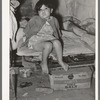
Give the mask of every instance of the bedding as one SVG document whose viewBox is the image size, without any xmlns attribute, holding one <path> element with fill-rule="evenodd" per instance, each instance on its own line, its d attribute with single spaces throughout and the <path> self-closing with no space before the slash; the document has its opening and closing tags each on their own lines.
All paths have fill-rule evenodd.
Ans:
<svg viewBox="0 0 100 100">
<path fill-rule="evenodd" d="M 88 44 L 87 44 L 82 40 L 80 39 L 82 38 L 72 38 L 63 36 L 63 40 L 64 44 L 63 54 L 64 56 L 74 54 L 82 54 L 80 53 L 84 54 L 89 53 L 94 53 L 94 52 Z"/>
<path fill-rule="evenodd" d="M 93 18 L 88 18 L 82 21 L 79 21 L 79 20 L 75 18 L 70 16 L 70 18 L 66 17 L 64 19 L 68 21 L 64 21 L 63 23 L 63 27 L 64 31 L 62 29 L 62 32 L 65 37 L 69 37 L 73 39 L 74 39 L 75 42 L 75 38 L 78 39 L 76 38 L 80 39 L 78 38 L 82 39 L 80 41 L 80 43 L 83 42 L 84 46 L 90 49 L 94 52 L 95 52 L 95 19 Z M 68 18 L 69 20 L 67 20 Z"/>
<path fill-rule="evenodd" d="M 78 38 L 79 37 L 75 38 L 73 38 L 66 35 L 68 34 L 64 35 L 63 35 L 62 39 L 64 44 L 63 52 L 63 56 L 66 56 L 74 54 L 84 54 L 88 53 L 86 54 L 90 53 L 94 53 L 94 52 L 88 44 L 86 44 L 83 40 L 82 41 L 80 37 Z M 18 52 L 17 53 L 18 55 L 25 56 L 38 56 L 41 61 L 42 52 L 35 52 L 31 50 L 27 50 L 23 49 Z M 53 52 L 55 51 L 53 51 L 50 56 L 54 57 L 52 58 L 56 60 L 56 54 Z"/>
<path fill-rule="evenodd" d="M 67 31 L 70 29 L 69 24 L 70 23 L 65 23 L 69 20 L 65 20 L 63 24 L 64 25 L 63 29 L 65 30 L 62 30 L 62 39 L 64 44 L 63 49 L 63 56 L 65 56 L 75 54 L 82 54 L 95 53 L 94 47 L 95 49 L 95 36 L 94 36 L 87 34 L 84 35 L 80 37 L 80 36 L 70 31 Z M 17 54 L 23 56 L 39 56 L 40 60 L 41 59 L 42 53 L 40 52 L 35 52 L 31 50 L 32 51 L 23 49 L 19 51 L 18 50 Z M 71 21 L 76 21 L 74 22 L 80 25 L 84 25 L 82 24 L 86 25 L 90 25 L 88 24 L 84 24 L 84 22 L 82 23 L 78 20 L 76 19 Z M 51 55 L 55 60 L 56 58 L 56 53 L 55 55 L 54 50 L 51 54 Z M 67 27 L 69 29 L 66 29 L 66 25 Z"/>
</svg>

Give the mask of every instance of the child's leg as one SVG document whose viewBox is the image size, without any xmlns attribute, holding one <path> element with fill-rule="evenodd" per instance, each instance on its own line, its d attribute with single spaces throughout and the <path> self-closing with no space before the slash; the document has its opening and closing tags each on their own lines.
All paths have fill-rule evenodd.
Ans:
<svg viewBox="0 0 100 100">
<path fill-rule="evenodd" d="M 63 56 L 62 50 L 62 46 L 60 41 L 59 40 L 55 40 L 51 42 L 53 42 L 53 45 L 55 49 L 57 56 L 58 61 L 59 63 L 64 69 L 66 72 L 68 69 L 68 63 L 67 65 L 64 61 L 63 63 L 62 55 Z"/>
<path fill-rule="evenodd" d="M 41 65 L 43 73 L 48 73 L 48 72 L 47 59 L 52 50 L 52 46 L 53 47 L 51 42 L 44 42 L 44 43 L 43 47 L 44 45 L 42 56 L 42 61 Z"/>
<path fill-rule="evenodd" d="M 47 59 L 52 50 L 53 46 L 52 42 L 48 41 L 40 41 L 42 42 L 37 42 L 39 43 L 35 44 L 34 49 L 38 52 L 42 52 L 42 61 L 41 66 L 43 74 L 44 73 L 48 73 Z"/>
</svg>

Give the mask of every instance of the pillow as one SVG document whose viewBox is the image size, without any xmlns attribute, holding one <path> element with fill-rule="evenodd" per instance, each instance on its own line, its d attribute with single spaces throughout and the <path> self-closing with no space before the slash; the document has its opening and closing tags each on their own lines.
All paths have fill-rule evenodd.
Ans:
<svg viewBox="0 0 100 100">
<path fill-rule="evenodd" d="M 87 19 L 82 21 L 80 24 L 81 27 L 86 30 L 89 34 L 94 35 L 95 35 L 95 19 L 93 18 L 87 18 Z"/>
<path fill-rule="evenodd" d="M 79 24 L 82 22 L 76 18 L 72 16 L 67 16 L 63 18 L 63 29 L 66 30 L 70 30 L 71 27 L 73 23 L 79 26 Z"/>
</svg>

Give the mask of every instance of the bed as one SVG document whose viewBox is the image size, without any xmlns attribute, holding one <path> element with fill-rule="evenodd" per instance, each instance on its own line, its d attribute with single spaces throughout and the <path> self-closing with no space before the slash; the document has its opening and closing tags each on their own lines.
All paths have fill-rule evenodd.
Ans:
<svg viewBox="0 0 100 100">
<path fill-rule="evenodd" d="M 64 44 L 63 49 L 63 56 L 66 56 L 76 54 L 82 54 L 95 53 L 95 22 L 94 18 L 89 18 L 81 22 L 81 21 L 71 16 L 66 16 L 68 17 L 64 17 L 63 20 L 62 35 L 62 39 Z M 21 50 L 17 52 L 17 55 L 26 56 L 34 56 L 39 60 L 41 60 L 42 52 L 35 52 L 31 51 L 30 53 L 30 50 Z M 83 35 L 85 36 L 80 36 L 71 31 L 70 32 L 71 24 L 71 23 L 75 23 L 75 25 L 80 25 L 85 31 L 86 29 L 87 34 Z M 55 55 L 54 51 L 49 55 L 53 57 L 53 59 L 56 59 L 56 55 Z M 82 31 L 81 29 L 80 34 Z"/>
</svg>

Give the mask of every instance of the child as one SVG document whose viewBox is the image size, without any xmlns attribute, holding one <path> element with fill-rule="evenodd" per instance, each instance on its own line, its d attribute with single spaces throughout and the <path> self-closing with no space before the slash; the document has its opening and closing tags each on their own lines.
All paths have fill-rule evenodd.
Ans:
<svg viewBox="0 0 100 100">
<path fill-rule="evenodd" d="M 68 69 L 68 65 L 64 62 L 62 60 L 62 46 L 60 41 L 61 35 L 59 28 L 59 25 L 57 19 L 55 17 L 51 16 L 51 14 L 53 11 L 53 7 L 51 3 L 47 0 L 39 0 L 36 5 L 35 7 L 36 11 L 38 14 L 38 15 L 33 17 L 28 23 L 25 29 L 24 28 L 25 36 L 22 44 L 19 48 L 19 49 L 22 48 L 28 48 L 30 50 L 38 51 L 38 52 L 42 51 L 42 64 L 41 62 L 42 72 L 44 73 L 48 73 L 47 59 L 53 48 L 54 48 L 57 55 L 57 58 L 59 63 L 64 69 L 66 72 Z"/>
</svg>

